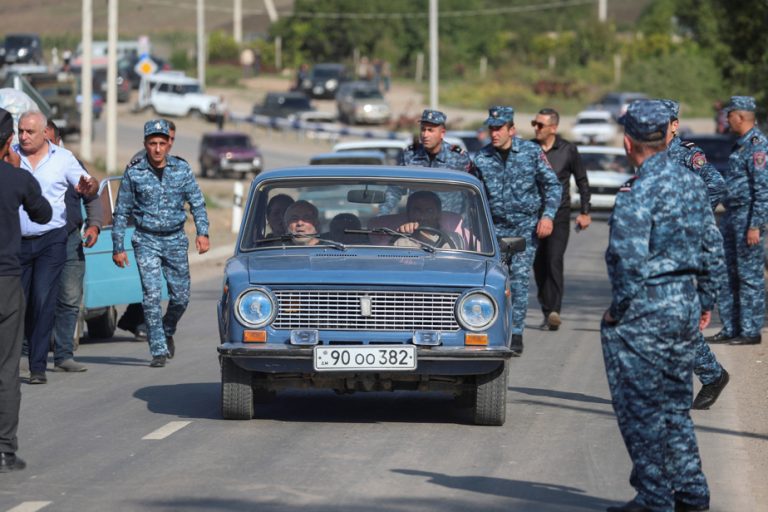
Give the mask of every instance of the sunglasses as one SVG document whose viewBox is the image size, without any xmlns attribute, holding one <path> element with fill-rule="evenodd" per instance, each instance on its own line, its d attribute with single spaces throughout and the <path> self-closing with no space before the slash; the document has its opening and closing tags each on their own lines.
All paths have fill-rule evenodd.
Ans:
<svg viewBox="0 0 768 512">
<path fill-rule="evenodd" d="M 535 128 L 540 130 L 544 128 L 545 127 L 550 126 L 550 125 L 535 121 L 531 121 L 531 126 Z"/>
</svg>

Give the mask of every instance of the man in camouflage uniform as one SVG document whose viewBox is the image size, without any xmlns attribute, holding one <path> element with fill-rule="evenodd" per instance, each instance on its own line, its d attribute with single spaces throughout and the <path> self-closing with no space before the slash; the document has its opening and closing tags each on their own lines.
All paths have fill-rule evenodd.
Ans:
<svg viewBox="0 0 768 512">
<path fill-rule="evenodd" d="M 446 130 L 445 125 L 447 119 L 445 113 L 435 110 L 425 109 L 420 120 L 420 143 L 411 145 L 406 148 L 400 158 L 399 165 L 405 166 L 443 168 L 464 171 L 470 171 L 471 162 L 466 152 L 458 146 L 446 143 L 444 139 Z M 405 191 L 399 187 L 390 187 L 385 192 L 385 202 L 381 208 L 382 213 L 395 213 L 399 202 Z M 443 206 L 443 210 L 461 214 L 463 209 L 462 195 L 458 193 L 444 193 L 439 195 Z"/>
<path fill-rule="evenodd" d="M 144 297 L 142 303 L 147 324 L 150 352 L 153 357 L 150 367 L 161 367 L 175 354 L 174 336 L 178 322 L 188 305 L 190 280 L 188 260 L 188 240 L 184 231 L 186 216 L 185 203 L 189 203 L 197 231 L 196 247 L 200 255 L 209 249 L 208 221 L 203 197 L 189 165 L 184 161 L 168 155 L 170 129 L 166 120 L 151 120 L 144 125 L 144 144 L 147 156 L 126 169 L 119 191 L 114 214 L 113 241 L 113 261 L 121 268 L 129 263 L 124 247 L 124 235 L 128 220 L 133 215 L 136 228 L 132 241 L 141 279 Z M 162 274 L 166 277 L 169 294 L 169 303 L 164 317 L 161 308 Z"/>
<path fill-rule="evenodd" d="M 702 178 L 706 185 L 709 201 L 713 210 L 722 199 L 725 192 L 725 183 L 719 171 L 707 160 L 703 150 L 691 142 L 681 140 L 678 135 L 679 123 L 679 103 L 669 99 L 662 100 L 670 114 L 670 124 L 668 134 L 668 152 L 671 160 Z M 703 333 L 698 333 L 695 345 L 695 356 L 694 373 L 702 383 L 702 387 L 693 402 L 692 409 L 708 409 L 714 404 L 729 381 L 729 374 L 720 364 L 704 339 Z M 719 290 L 725 283 L 725 267 L 713 272 L 713 279 L 717 280 Z"/>
<path fill-rule="evenodd" d="M 757 128 L 755 116 L 756 105 L 754 98 L 746 96 L 733 96 L 726 108 L 731 131 L 739 136 L 729 159 L 729 169 L 725 174 L 726 193 L 723 201 L 725 211 L 721 218 L 720 227 L 723 236 L 727 269 L 728 285 L 719 295 L 718 307 L 723 328 L 719 333 L 706 339 L 711 343 L 729 343 L 733 345 L 760 344 L 765 310 L 765 296 L 763 227 L 768 220 L 768 170 L 766 164 L 768 141 L 763 133 Z"/>
<path fill-rule="evenodd" d="M 553 220 L 560 204 L 562 188 L 556 175 L 538 144 L 517 137 L 514 125 L 514 109 L 507 106 L 498 106 L 490 108 L 487 123 L 491 142 L 475 154 L 473 171 L 483 181 L 489 199 L 496 237 L 523 237 L 526 242 L 525 251 L 514 255 L 510 263 L 510 286 L 512 297 L 511 349 L 519 356 L 523 350 L 523 331 L 528 302 L 528 289 L 531 269 L 539 239 L 548 237 L 553 231 Z"/>
<path fill-rule="evenodd" d="M 719 235 L 703 182 L 674 162 L 666 151 L 666 134 L 669 124 L 669 112 L 660 101 L 645 100 L 632 103 L 620 121 L 625 126 L 624 145 L 630 162 L 638 168 L 637 174 L 620 189 L 610 221 L 609 245 L 605 257 L 613 294 L 613 300 L 601 323 L 602 346 L 607 377 L 619 428 L 633 464 L 630 482 L 638 494 L 633 500 L 621 507 L 609 507 L 608 512 L 678 511 L 709 510 L 709 491 L 703 472 L 690 413 L 695 338 L 710 320 L 716 288 L 712 273 L 722 255 Z"/>
</svg>

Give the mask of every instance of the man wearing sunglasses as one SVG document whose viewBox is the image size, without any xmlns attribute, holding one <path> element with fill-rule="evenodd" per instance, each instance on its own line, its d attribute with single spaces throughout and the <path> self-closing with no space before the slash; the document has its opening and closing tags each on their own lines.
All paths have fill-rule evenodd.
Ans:
<svg viewBox="0 0 768 512">
<path fill-rule="evenodd" d="M 563 273 L 564 257 L 569 237 L 570 211 L 570 178 L 573 174 L 580 196 L 580 212 L 575 221 L 577 231 L 587 228 L 591 222 L 590 211 L 590 193 L 587 175 L 575 145 L 564 139 L 557 133 L 560 116 L 556 110 L 549 108 L 540 110 L 531 124 L 535 132 L 534 142 L 538 143 L 555 172 L 562 187 L 561 202 L 554 218 L 552 235 L 540 240 L 533 263 L 534 276 L 538 291 L 538 298 L 544 317 L 541 329 L 554 331 L 558 330 L 561 323 L 560 313 L 564 286 Z"/>
</svg>

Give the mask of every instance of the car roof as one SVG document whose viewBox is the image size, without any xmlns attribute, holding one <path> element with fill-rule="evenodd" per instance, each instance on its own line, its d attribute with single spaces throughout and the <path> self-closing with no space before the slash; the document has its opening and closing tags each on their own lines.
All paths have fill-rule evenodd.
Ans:
<svg viewBox="0 0 768 512">
<path fill-rule="evenodd" d="M 199 81 L 195 78 L 190 77 L 179 71 L 159 71 L 147 77 L 150 82 L 164 82 L 176 84 L 199 84 Z"/>
<path fill-rule="evenodd" d="M 405 149 L 410 144 L 410 140 L 386 139 L 368 139 L 370 140 L 340 142 L 333 146 L 332 150 L 335 152 L 362 149 L 369 149 L 377 147 L 385 149 L 389 149 L 393 148 L 400 149 Z"/>
<path fill-rule="evenodd" d="M 580 153 L 598 153 L 618 155 L 627 155 L 623 147 L 610 146 L 586 145 L 580 145 L 576 147 Z"/>
<path fill-rule="evenodd" d="M 611 113 L 609 111 L 605 110 L 589 109 L 591 110 L 585 110 L 578 113 L 576 117 L 579 118 L 600 118 L 608 120 L 612 119 Z"/>
<path fill-rule="evenodd" d="M 203 134 L 203 138 L 224 138 L 234 136 L 241 136 L 250 137 L 250 135 L 244 132 L 236 131 L 218 131 L 216 132 L 211 132 Z"/>
<path fill-rule="evenodd" d="M 460 182 L 478 187 L 482 186 L 479 180 L 468 172 L 442 168 L 409 167 L 386 165 L 363 166 L 359 165 L 324 165 L 314 166 L 304 165 L 306 166 L 289 167 L 264 171 L 255 178 L 256 182 L 277 179 L 355 178 L 374 179 L 378 178 L 393 179 L 434 180 Z"/>
</svg>

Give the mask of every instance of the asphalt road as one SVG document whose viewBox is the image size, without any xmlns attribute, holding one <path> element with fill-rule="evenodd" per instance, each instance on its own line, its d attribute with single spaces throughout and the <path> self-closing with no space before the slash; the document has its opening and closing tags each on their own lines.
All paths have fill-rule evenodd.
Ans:
<svg viewBox="0 0 768 512">
<path fill-rule="evenodd" d="M 456 408 L 450 396 L 402 392 L 340 395 L 325 391 L 295 391 L 279 395 L 274 403 L 260 407 L 254 420 L 247 422 L 224 421 L 219 416 L 219 370 L 217 360 L 216 302 L 221 284 L 220 267 L 209 263 L 193 267 L 192 301 L 177 333 L 177 355 L 165 369 L 150 368 L 147 345 L 124 337 L 97 343 L 82 343 L 76 355 L 90 370 L 80 374 L 50 373 L 47 386 L 23 385 L 19 455 L 29 463 L 25 471 L 0 476 L 0 511 L 180 510 L 349 511 L 597 511 L 633 497 L 627 481 L 631 467 L 612 413 L 600 349 L 598 320 L 610 297 L 602 256 L 607 239 L 607 224 L 598 221 L 588 230 L 572 237 L 568 255 L 567 290 L 560 332 L 537 331 L 539 317 L 532 294 L 524 357 L 512 360 L 505 427 L 472 426 L 469 410 Z M 712 511 L 760 510 L 746 476 L 752 454 L 745 450 L 744 439 L 767 437 L 743 432 L 731 389 L 712 410 L 694 412 L 706 472 L 712 488 Z M 717 352 L 728 364 L 728 351 Z"/>
</svg>

